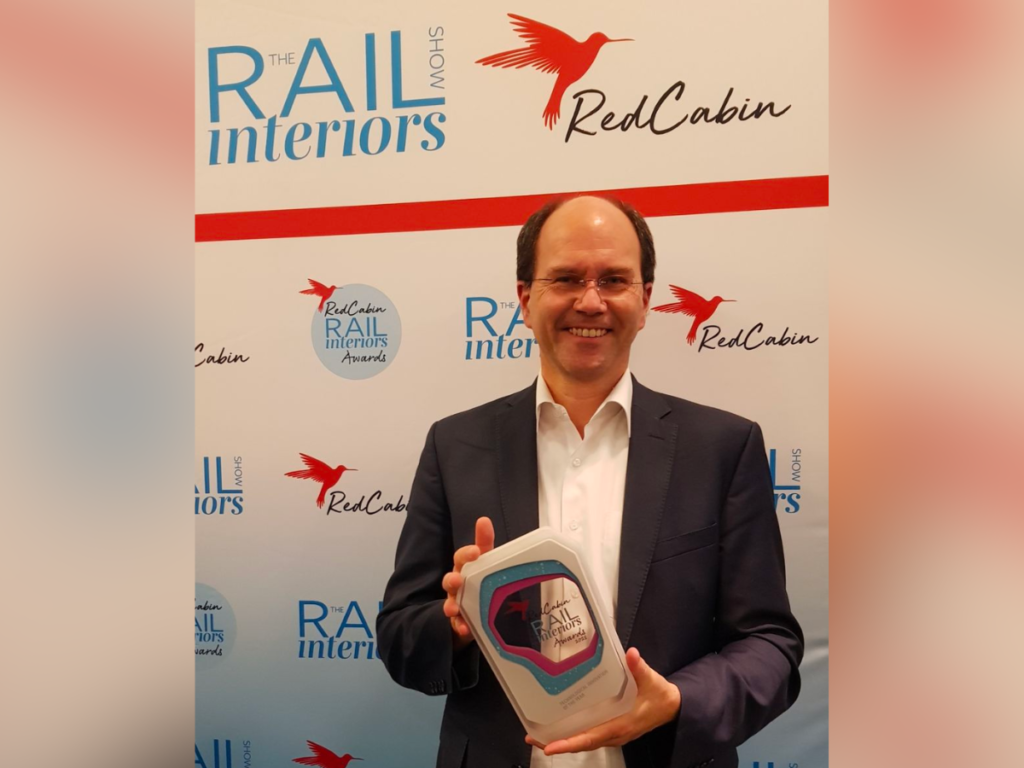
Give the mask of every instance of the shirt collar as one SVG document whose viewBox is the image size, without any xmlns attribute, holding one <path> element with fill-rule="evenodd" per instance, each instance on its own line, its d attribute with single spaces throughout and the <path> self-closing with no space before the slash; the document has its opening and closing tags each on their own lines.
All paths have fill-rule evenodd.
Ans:
<svg viewBox="0 0 1024 768">
<path fill-rule="evenodd" d="M 595 417 L 610 403 L 618 404 L 626 416 L 627 436 L 631 436 L 631 409 L 633 389 L 631 372 L 628 368 L 602 403 L 595 412 Z M 542 374 L 538 376 L 536 391 L 536 416 L 538 428 L 540 424 L 541 408 L 544 403 L 548 403 L 553 407 L 558 405 L 554 400 Z"/>
</svg>

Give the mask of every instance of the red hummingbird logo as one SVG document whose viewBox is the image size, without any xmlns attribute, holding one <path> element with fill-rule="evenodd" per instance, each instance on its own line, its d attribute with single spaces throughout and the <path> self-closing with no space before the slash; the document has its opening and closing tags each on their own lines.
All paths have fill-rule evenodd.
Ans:
<svg viewBox="0 0 1024 768">
<path fill-rule="evenodd" d="M 286 472 L 285 476 L 300 479 L 310 479 L 323 484 L 317 499 L 317 506 L 322 508 L 327 491 L 337 484 L 345 471 L 358 471 L 358 470 L 340 465 L 332 468 L 327 464 L 304 453 L 300 453 L 301 459 L 308 469 Z"/>
<path fill-rule="evenodd" d="M 307 740 L 308 747 L 314 755 L 296 758 L 291 761 L 302 765 L 315 766 L 322 768 L 345 768 L 351 760 L 362 760 L 362 758 L 354 757 L 347 753 L 340 756 L 328 749 L 311 741 Z"/>
<path fill-rule="evenodd" d="M 519 613 L 522 621 L 527 621 L 527 612 L 529 608 L 529 600 L 525 600 L 523 601 L 508 601 L 508 608 L 505 613 L 505 615 L 511 615 L 509 614 Z"/>
<path fill-rule="evenodd" d="M 475 62 L 487 66 L 518 69 L 531 66 L 545 73 L 557 73 L 558 76 L 543 115 L 545 126 L 552 130 L 560 115 L 560 106 L 563 95 L 568 86 L 580 79 L 590 68 L 603 45 L 610 42 L 633 41 L 629 38 L 611 39 L 601 32 L 594 32 L 585 42 L 580 42 L 554 27 L 514 14 L 510 14 L 511 22 L 517 34 L 530 44 L 526 47 L 510 50 L 481 58 Z"/>
<path fill-rule="evenodd" d="M 677 286 L 669 285 L 670 289 L 679 301 L 654 307 L 654 311 L 668 313 L 681 313 L 693 317 L 694 321 L 686 338 L 688 344 L 693 345 L 698 328 L 713 315 L 720 303 L 736 301 L 724 299 L 719 296 L 714 296 L 710 301 L 693 292 Z"/>
<path fill-rule="evenodd" d="M 329 287 L 312 279 L 308 279 L 311 288 L 300 291 L 301 294 L 319 296 L 321 300 L 317 311 L 323 312 L 325 303 L 331 296 L 338 287 L 333 285 Z"/>
</svg>

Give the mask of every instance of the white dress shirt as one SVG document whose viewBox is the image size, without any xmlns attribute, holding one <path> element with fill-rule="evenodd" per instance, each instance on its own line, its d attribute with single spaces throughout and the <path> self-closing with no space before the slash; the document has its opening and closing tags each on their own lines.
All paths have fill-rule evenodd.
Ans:
<svg viewBox="0 0 1024 768">
<path fill-rule="evenodd" d="M 599 592 L 597 609 L 602 611 L 614 626 L 617 603 L 620 539 L 629 444 L 632 394 L 632 380 L 628 369 L 585 427 L 582 439 L 564 407 L 555 403 L 542 375 L 538 379 L 536 396 L 539 524 L 553 528 L 573 540 L 582 548 Z M 537 747 L 532 750 L 531 768 L 626 768 L 621 748 L 615 747 L 574 754 L 546 756 Z"/>
</svg>

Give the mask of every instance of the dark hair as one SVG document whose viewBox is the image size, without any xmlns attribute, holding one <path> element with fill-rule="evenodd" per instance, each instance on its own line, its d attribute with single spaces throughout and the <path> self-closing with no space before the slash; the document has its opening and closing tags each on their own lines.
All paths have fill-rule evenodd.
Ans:
<svg viewBox="0 0 1024 768">
<path fill-rule="evenodd" d="M 516 276 L 519 281 L 529 282 L 533 279 L 536 256 L 536 246 L 541 229 L 551 215 L 573 197 L 559 197 L 551 200 L 531 215 L 520 230 L 517 241 L 517 255 Z M 607 196 L 599 196 L 619 209 L 628 217 L 638 237 L 640 248 L 641 275 L 644 283 L 653 283 L 656 263 L 654 242 L 651 232 L 644 218 L 629 204 L 616 198 Z"/>
</svg>

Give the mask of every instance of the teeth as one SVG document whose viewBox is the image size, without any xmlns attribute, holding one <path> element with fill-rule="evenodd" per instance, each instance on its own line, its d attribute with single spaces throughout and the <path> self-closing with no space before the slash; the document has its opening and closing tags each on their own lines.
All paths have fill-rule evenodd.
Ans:
<svg viewBox="0 0 1024 768">
<path fill-rule="evenodd" d="M 608 329 L 582 328 L 569 328 L 570 333 L 579 337 L 592 338 L 603 336 L 608 333 Z"/>
</svg>

